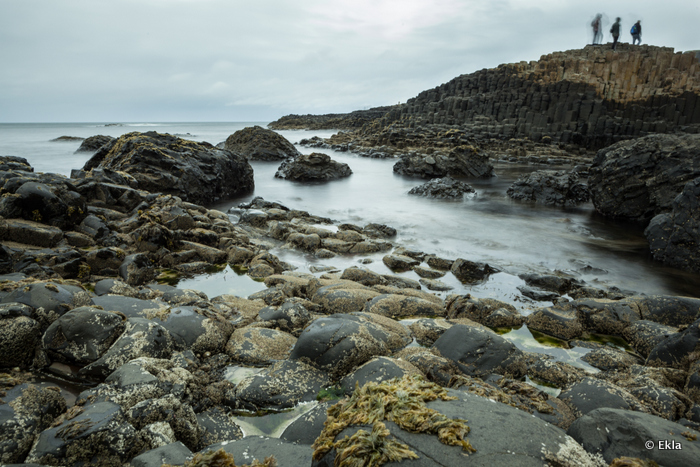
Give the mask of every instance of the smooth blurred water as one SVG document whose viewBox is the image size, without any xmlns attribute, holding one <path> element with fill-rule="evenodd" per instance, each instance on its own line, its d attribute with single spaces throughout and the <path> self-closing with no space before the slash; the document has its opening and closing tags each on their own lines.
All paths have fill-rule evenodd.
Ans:
<svg viewBox="0 0 700 467">
<path fill-rule="evenodd" d="M 394 174 L 392 169 L 396 159 L 368 159 L 349 153 L 321 150 L 351 167 L 353 175 L 345 179 L 320 183 L 302 183 L 273 178 L 279 163 L 252 161 L 255 172 L 255 189 L 253 193 L 212 206 L 223 211 L 258 196 L 338 221 L 364 225 L 371 222 L 388 224 L 398 230 L 397 244 L 448 258 L 460 257 L 475 261 L 484 261 L 504 271 L 481 284 L 467 288 L 449 274 L 441 280 L 455 287 L 456 292 L 496 298 L 516 304 L 524 300 L 514 287 L 523 284 L 516 274 L 528 271 L 546 273 L 557 270 L 573 273 L 594 286 L 614 286 L 648 294 L 676 294 L 700 296 L 700 276 L 665 267 L 651 260 L 641 227 L 607 220 L 597 215 L 589 203 L 574 209 L 547 207 L 512 200 L 506 196 L 506 189 L 518 176 L 539 168 L 531 165 L 496 164 L 497 177 L 489 180 L 468 180 L 478 192 L 459 201 L 430 199 L 408 195 L 409 189 L 425 181 Z M 137 123 L 115 126 L 91 123 L 63 124 L 0 124 L 0 155 L 13 155 L 27 158 L 37 172 L 55 172 L 68 175 L 71 169 L 81 168 L 91 153 L 73 154 L 81 142 L 54 142 L 50 140 L 64 135 L 84 137 L 100 134 L 115 136 L 134 131 L 154 131 L 217 144 L 239 129 L 256 124 L 252 122 L 228 123 Z M 304 271 L 313 265 L 330 265 L 340 269 L 357 264 L 358 256 L 339 256 L 325 261 L 293 250 L 277 250 L 273 252 Z M 204 287 L 210 297 L 219 290 L 249 290 L 252 284 L 232 285 L 231 281 L 244 280 L 230 272 L 198 278 L 186 284 L 191 288 Z M 335 131 L 279 131 L 293 143 L 312 136 L 329 137 Z M 390 272 L 381 261 L 382 253 L 362 257 L 374 261 L 366 267 L 383 273 Z M 587 266 L 606 271 L 593 273 L 579 270 Z M 320 150 L 298 147 L 301 152 L 308 153 Z M 418 279 L 416 273 L 410 272 L 405 276 Z"/>
</svg>

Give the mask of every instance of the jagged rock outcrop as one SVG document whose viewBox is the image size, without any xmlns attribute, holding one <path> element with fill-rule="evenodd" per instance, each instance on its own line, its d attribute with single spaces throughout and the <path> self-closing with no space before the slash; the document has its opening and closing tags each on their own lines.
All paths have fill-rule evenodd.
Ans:
<svg viewBox="0 0 700 467">
<path fill-rule="evenodd" d="M 377 118 L 384 116 L 393 106 L 385 106 L 373 108 L 366 110 L 359 110 L 344 114 L 306 115 L 288 115 L 268 124 L 268 128 L 277 130 L 290 129 L 308 129 L 312 130 L 329 129 L 356 129 Z"/>
<path fill-rule="evenodd" d="M 630 141 L 621 142 L 599 151 L 590 170 L 588 183 L 592 200 L 596 210 L 605 216 L 646 222 L 656 215 L 670 210 L 674 199 L 681 191 L 686 183 L 700 176 L 700 135 L 652 135 Z"/>
<path fill-rule="evenodd" d="M 474 193 L 475 191 L 469 184 L 449 177 L 438 178 L 433 179 L 426 183 L 415 187 L 410 190 L 408 194 L 440 199 L 457 199 L 462 198 L 465 193 Z"/>
<path fill-rule="evenodd" d="M 587 185 L 580 178 L 576 172 L 570 172 L 550 170 L 540 170 L 519 178 L 508 188 L 507 193 L 512 199 L 535 201 L 541 204 L 571 207 L 587 201 L 589 197 Z"/>
<path fill-rule="evenodd" d="M 488 178 L 494 176 L 493 167 L 489 161 L 489 156 L 479 152 L 477 148 L 470 146 L 460 146 L 445 154 L 438 153 L 434 155 L 419 154 L 413 153 L 403 155 L 393 168 L 393 172 L 405 175 L 431 179 L 448 176 L 464 176 L 476 178 Z"/>
<path fill-rule="evenodd" d="M 327 154 L 319 153 L 314 153 L 306 155 L 301 155 L 292 159 L 286 160 L 281 164 L 274 177 L 298 181 L 329 180 L 346 177 L 351 175 L 352 171 L 348 165 L 331 159 Z"/>
<path fill-rule="evenodd" d="M 106 144 L 112 141 L 116 138 L 110 136 L 100 135 L 96 135 L 87 138 L 82 142 L 80 146 L 75 152 L 92 152 L 96 151 Z"/>
<path fill-rule="evenodd" d="M 276 161 L 298 156 L 300 155 L 299 151 L 287 139 L 275 132 L 256 125 L 252 127 L 247 127 L 234 133 L 227 138 L 224 144 L 224 149 L 240 154 L 250 160 Z"/>
<path fill-rule="evenodd" d="M 175 195 L 189 202 L 206 204 L 252 190 L 254 184 L 252 168 L 244 157 L 226 150 L 219 149 L 207 143 L 197 143 L 167 134 L 134 132 L 126 134 L 102 147 L 98 151 L 83 167 L 84 172 L 97 168 L 125 172 L 133 177 L 141 190 Z"/>
<path fill-rule="evenodd" d="M 695 272 L 700 272 L 700 177 L 687 183 L 680 194 L 673 200 L 671 212 L 658 215 L 652 219 L 645 231 L 645 235 L 649 242 L 651 251 L 654 258 L 672 266 Z"/>
</svg>

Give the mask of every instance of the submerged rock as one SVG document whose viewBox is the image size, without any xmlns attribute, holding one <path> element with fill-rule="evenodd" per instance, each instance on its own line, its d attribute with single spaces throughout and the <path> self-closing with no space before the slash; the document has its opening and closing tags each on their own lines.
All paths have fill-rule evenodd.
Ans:
<svg viewBox="0 0 700 467">
<path fill-rule="evenodd" d="M 443 177 L 447 175 L 480 178 L 488 178 L 494 176 L 493 167 L 489 161 L 489 156 L 481 153 L 474 146 L 458 146 L 447 154 L 439 154 L 429 155 L 413 153 L 401 156 L 400 160 L 394 165 L 393 171 L 400 174 L 424 178 L 434 178 Z"/>
<path fill-rule="evenodd" d="M 569 172 L 549 170 L 539 170 L 517 179 L 507 190 L 508 196 L 514 199 L 532 201 L 546 205 L 553 205 L 570 207 L 588 201 L 589 197 L 587 185 L 580 180 L 579 175 L 575 172 Z"/>
<path fill-rule="evenodd" d="M 466 193 L 474 193 L 475 191 L 471 186 L 464 182 L 448 177 L 434 179 L 422 185 L 412 188 L 409 192 L 409 194 L 440 199 L 452 199 L 461 198 Z"/>
<path fill-rule="evenodd" d="M 134 177 L 140 189 L 156 193 L 173 194 L 187 201 L 198 203 L 210 203 L 252 190 L 254 185 L 252 168 L 245 158 L 229 151 L 218 149 L 206 143 L 197 143 L 170 135 L 153 132 L 140 133 L 134 132 L 124 135 L 102 147 L 98 151 L 84 166 L 83 170 L 88 171 L 95 168 L 102 168 L 125 172 Z"/>
<path fill-rule="evenodd" d="M 282 160 L 300 155 L 299 151 L 285 138 L 274 131 L 257 126 L 247 127 L 234 133 L 227 138 L 224 145 L 224 149 L 242 155 L 247 159 L 251 160 L 274 161 Z"/>
<path fill-rule="evenodd" d="M 277 170 L 275 177 L 298 181 L 329 180 L 351 176 L 352 171 L 347 164 L 338 162 L 331 159 L 328 155 L 320 153 L 313 153 L 306 155 L 300 155 L 292 159 L 284 161 Z"/>
</svg>

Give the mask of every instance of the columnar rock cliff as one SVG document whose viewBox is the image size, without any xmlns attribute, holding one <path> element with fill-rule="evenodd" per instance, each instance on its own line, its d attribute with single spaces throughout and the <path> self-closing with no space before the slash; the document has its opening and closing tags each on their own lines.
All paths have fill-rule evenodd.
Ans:
<svg viewBox="0 0 700 467">
<path fill-rule="evenodd" d="M 622 44 L 616 52 L 605 46 L 588 46 L 583 49 L 552 53 L 544 56 L 538 61 L 509 64 L 460 76 L 438 87 L 421 93 L 406 103 L 389 111 L 381 121 L 380 126 L 399 122 L 413 126 L 428 124 L 444 124 L 470 127 L 472 133 L 500 137 L 526 136 L 537 141 L 548 135 L 553 141 L 572 142 L 591 147 L 600 147 L 621 139 L 671 131 L 697 132 L 700 121 L 700 65 L 694 53 L 676 53 L 670 48 Z"/>
</svg>

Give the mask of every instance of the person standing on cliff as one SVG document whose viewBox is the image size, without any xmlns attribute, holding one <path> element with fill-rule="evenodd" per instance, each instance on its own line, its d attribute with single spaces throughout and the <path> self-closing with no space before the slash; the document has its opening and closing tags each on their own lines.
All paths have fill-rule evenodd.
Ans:
<svg viewBox="0 0 700 467">
<path fill-rule="evenodd" d="M 601 44 L 602 40 L 601 21 L 602 16 L 601 14 L 597 14 L 591 24 L 593 31 L 593 45 Z"/>
<path fill-rule="evenodd" d="M 633 40 L 633 44 L 634 46 L 637 42 L 640 46 L 641 44 L 641 34 L 642 30 L 641 26 L 641 22 L 639 19 L 633 26 L 630 32 L 632 36 Z"/>
<path fill-rule="evenodd" d="M 615 22 L 612 26 L 612 27 L 610 31 L 613 37 L 613 42 L 612 49 L 615 51 L 618 40 L 620 32 L 620 24 L 621 18 L 617 17 Z"/>
</svg>

